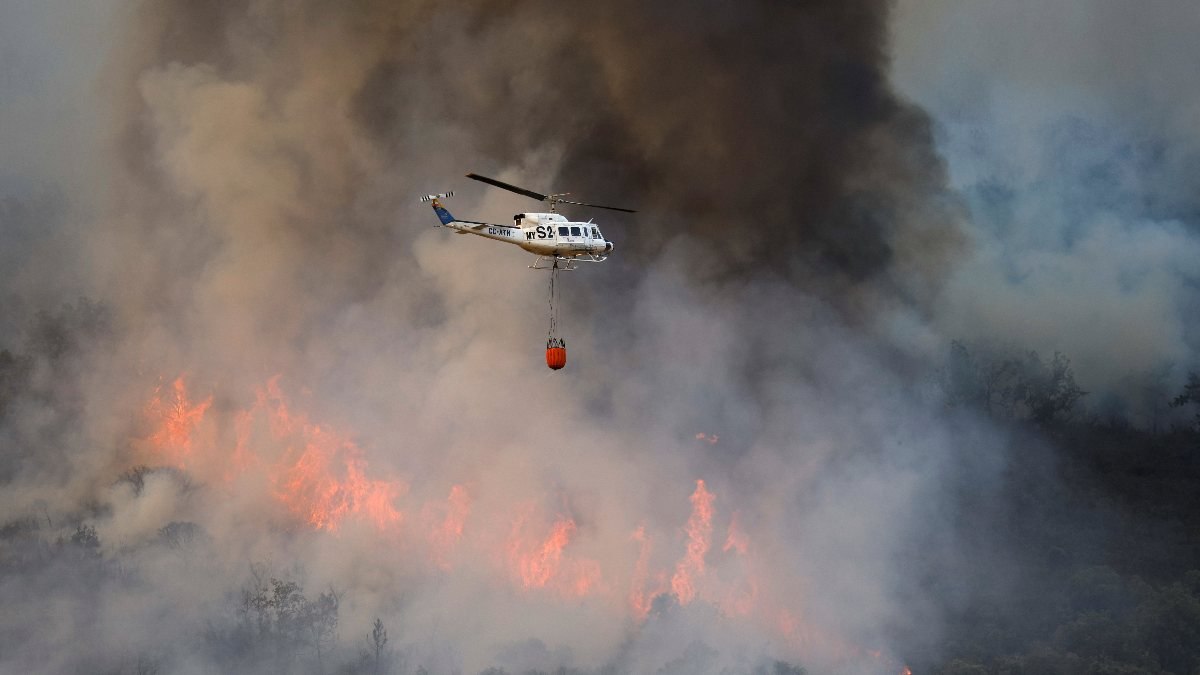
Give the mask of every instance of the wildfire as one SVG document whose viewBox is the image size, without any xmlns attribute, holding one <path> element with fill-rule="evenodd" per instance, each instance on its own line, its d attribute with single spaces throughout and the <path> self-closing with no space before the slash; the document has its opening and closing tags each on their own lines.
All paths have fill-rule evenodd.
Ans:
<svg viewBox="0 0 1200 675">
<path fill-rule="evenodd" d="M 147 440 L 164 458 L 169 464 L 186 469 L 193 458 L 193 435 L 213 401 L 211 396 L 198 403 L 192 403 L 187 393 L 182 375 L 172 383 L 172 396 L 165 401 L 161 386 L 156 388 L 153 397 L 146 407 L 147 416 L 160 419 L 160 425 Z"/>
<path fill-rule="evenodd" d="M 649 561 L 651 549 L 650 537 L 646 534 L 644 524 L 632 534 L 632 539 L 639 543 L 639 552 L 633 575 L 629 599 L 629 603 L 636 620 L 641 621 L 647 617 L 652 606 L 654 599 L 669 589 L 665 572 L 656 573 L 651 586 L 649 576 Z"/>
<path fill-rule="evenodd" d="M 401 515 L 392 505 L 399 492 L 398 487 L 388 482 L 368 479 L 364 470 L 365 463 L 354 445 L 345 442 L 320 427 L 308 427 L 302 430 L 302 447 L 289 447 L 285 467 L 276 480 L 278 498 L 292 511 L 318 529 L 335 530 L 347 516 L 361 514 L 381 528 L 400 520 Z"/>
<path fill-rule="evenodd" d="M 465 523 L 470 511 L 471 499 L 464 485 L 453 485 L 445 505 L 428 504 L 423 510 L 422 515 L 428 529 L 431 557 L 436 565 L 446 571 L 450 570 L 449 554 L 462 538 Z"/>
<path fill-rule="evenodd" d="M 405 490 L 403 483 L 369 478 L 363 452 L 352 442 L 328 427 L 311 423 L 305 416 L 291 413 L 278 386 L 278 378 L 273 378 L 257 393 L 255 406 L 234 415 L 234 440 L 232 449 L 222 449 L 222 444 L 215 442 L 201 452 L 195 447 L 198 428 L 211 407 L 212 396 L 197 404 L 192 403 L 182 376 L 173 382 L 173 398 L 166 402 L 158 390 L 145 410 L 156 426 L 146 441 L 153 461 L 178 468 L 199 470 L 202 477 L 230 482 L 258 467 L 264 466 L 272 495 L 291 513 L 317 529 L 336 530 L 347 517 L 360 517 L 382 528 L 400 523 L 402 515 L 393 504 Z M 269 432 L 268 439 L 255 432 L 264 418 Z M 213 469 L 205 476 L 205 468 L 220 467 L 220 471 Z"/>
<path fill-rule="evenodd" d="M 273 475 L 276 496 L 291 511 L 318 529 L 336 530 L 345 518 L 352 515 L 362 516 L 380 528 L 398 523 L 403 516 L 393 505 L 403 488 L 398 483 L 369 479 L 366 474 L 366 463 L 359 448 L 330 429 L 310 423 L 304 416 L 289 416 L 286 408 L 280 400 L 277 416 L 272 418 L 274 434 L 288 445 Z"/>
<path fill-rule="evenodd" d="M 647 620 L 655 598 L 670 593 L 682 607 L 698 601 L 711 603 L 732 619 L 739 616 L 774 629 L 797 652 L 806 653 L 815 646 L 844 653 L 865 654 L 803 620 L 801 609 L 771 603 L 772 593 L 759 594 L 752 540 L 734 511 L 710 573 L 707 560 L 713 546 L 715 496 L 699 478 L 690 497 L 691 511 L 684 527 L 682 551 L 659 543 L 657 551 L 646 523 L 631 532 L 638 549 L 626 590 L 613 585 L 623 575 L 579 554 L 579 527 L 573 517 L 540 511 L 533 500 L 514 507 L 508 534 L 467 529 L 473 499 L 465 484 L 450 485 L 446 498 L 425 503 L 415 526 L 400 541 L 415 541 L 427 551 L 431 566 L 450 573 L 456 550 L 499 551 L 491 558 L 503 576 L 524 592 L 545 592 L 564 598 L 605 597 L 610 607 L 626 607 L 636 622 Z M 213 417 L 213 396 L 194 402 L 181 376 L 165 391 L 160 385 L 144 409 L 152 430 L 134 446 L 152 463 L 176 467 L 218 485 L 255 485 L 281 505 L 280 511 L 318 531 L 337 532 L 348 520 L 369 523 L 382 532 L 400 532 L 405 526 L 403 503 L 409 494 L 405 481 L 373 472 L 362 449 L 348 436 L 293 409 L 275 377 L 256 391 L 252 406 Z M 669 556 L 675 563 L 655 565 L 654 555 Z M 701 433 L 696 439 L 714 445 L 718 437 Z"/>
<path fill-rule="evenodd" d="M 251 411 L 238 411 L 235 416 L 234 422 L 235 444 L 234 449 L 221 478 L 227 483 L 232 481 L 237 477 L 251 470 L 258 463 L 257 458 L 250 448 L 250 438 L 254 420 L 254 416 Z"/>
<path fill-rule="evenodd" d="M 687 537 L 686 555 L 677 564 L 675 573 L 671 580 L 671 588 L 681 605 L 688 605 L 696 596 L 696 584 L 705 571 L 705 557 L 711 544 L 714 495 L 706 490 L 704 481 L 700 478 L 690 499 L 692 506 L 692 512 L 685 529 Z"/>
<path fill-rule="evenodd" d="M 726 540 L 722 548 L 723 552 L 729 552 L 732 550 L 743 556 L 747 554 L 749 543 L 747 535 L 739 528 L 737 513 L 735 512 L 728 527 Z"/>
<path fill-rule="evenodd" d="M 748 536 L 741 528 L 738 523 L 738 515 L 735 511 L 730 520 L 725 543 L 722 548 L 723 553 L 735 553 L 743 563 L 744 570 L 742 576 L 743 580 L 740 584 L 736 584 L 727 591 L 723 606 L 732 613 L 739 615 L 749 615 L 753 609 L 758 593 L 758 583 L 756 578 L 749 568 L 749 549 L 750 545 Z"/>
<path fill-rule="evenodd" d="M 529 551 L 520 550 L 520 540 L 514 537 L 513 553 L 516 565 L 525 588 L 541 588 L 558 572 L 562 556 L 562 550 L 569 541 L 576 527 L 571 519 L 560 519 L 554 523 L 548 536 Z"/>
<path fill-rule="evenodd" d="M 530 539 L 528 533 L 532 508 L 527 508 L 514 521 L 509 540 L 508 549 L 510 562 L 523 587 L 529 589 L 552 587 L 566 595 L 581 597 L 588 595 L 598 586 L 600 579 L 600 567 L 595 561 L 584 559 L 564 559 L 564 549 L 570 542 L 577 528 L 573 519 L 560 515 L 550 527 L 550 532 L 543 537 Z"/>
</svg>

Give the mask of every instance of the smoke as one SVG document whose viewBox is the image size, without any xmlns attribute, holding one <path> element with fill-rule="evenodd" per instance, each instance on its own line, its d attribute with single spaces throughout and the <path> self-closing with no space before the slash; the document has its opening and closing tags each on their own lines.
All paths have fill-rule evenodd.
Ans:
<svg viewBox="0 0 1200 675">
<path fill-rule="evenodd" d="M 619 3 L 569 8 L 554 2 L 485 2 L 466 8 L 430 2 L 172 2 L 123 6 L 114 19 L 99 92 L 71 94 L 105 111 L 95 158 L 66 173 L 67 159 L 45 171 L 85 183 L 44 256 L 21 253 L 24 265 L 0 278 L 7 293 L 36 309 L 69 298 L 67 310 L 44 313 L 3 375 L 25 392 L 4 399 L 6 533 L 25 550 L 5 565 L 4 669 L 66 671 L 93 666 L 132 671 L 144 658 L 176 671 L 333 668 L 352 659 L 376 616 L 390 627 L 395 670 L 465 671 L 611 667 L 621 672 L 753 672 L 784 663 L 886 673 L 937 642 L 942 607 L 967 597 L 949 506 L 957 489 L 986 495 L 998 481 L 1004 439 L 971 418 L 946 417 L 929 381 L 930 354 L 959 329 L 1003 323 L 977 301 L 956 260 L 988 260 L 989 243 L 965 221 L 966 203 L 950 191 L 928 117 L 890 89 L 887 2 Z M 568 369 L 555 375 L 540 365 L 547 282 L 519 251 L 438 230 L 417 195 L 454 188 L 453 212 L 492 221 L 536 207 L 514 196 L 464 184 L 468 169 L 540 190 L 638 208 L 638 215 L 595 214 L 617 251 L 612 260 L 562 278 Z M 299 582 L 314 605 L 325 591 L 338 598 L 338 642 L 316 629 L 267 655 L 237 627 L 287 625 L 254 598 L 285 598 L 271 580 Z M 1165 255 L 1185 268 L 1191 259 L 1168 239 L 1147 242 L 1133 261 L 1134 288 L 1167 286 L 1172 278 L 1136 273 Z M 1097 240 L 1091 258 L 1069 258 L 1086 270 L 1112 262 L 1111 240 Z M 1151 352 L 1179 346 L 1169 336 L 1148 341 Z M 998 554 L 988 572 L 1004 573 L 1009 560 Z"/>
<path fill-rule="evenodd" d="M 1135 419 L 1161 403 L 1146 393 L 1175 390 L 1196 363 L 1198 249 L 1194 169 L 1200 149 L 1192 122 L 1197 101 L 1190 88 L 1180 86 L 1198 64 L 1190 43 L 1200 19 L 1193 5 L 1169 2 L 1150 12 L 1099 2 L 1049 8 L 1018 2 L 1002 6 L 901 2 L 896 15 L 896 81 L 901 90 L 927 106 L 939 122 L 939 149 L 947 159 L 951 183 L 965 198 L 971 211 L 970 252 L 947 281 L 937 324 L 941 333 L 972 339 L 985 337 L 1047 352 L 1058 350 L 1070 355 L 1095 403 L 1117 397 Z"/>
</svg>

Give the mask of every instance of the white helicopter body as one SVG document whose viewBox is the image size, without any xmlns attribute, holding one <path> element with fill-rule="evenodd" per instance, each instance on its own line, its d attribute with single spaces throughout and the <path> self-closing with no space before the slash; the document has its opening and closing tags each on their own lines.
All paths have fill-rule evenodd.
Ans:
<svg viewBox="0 0 1200 675">
<path fill-rule="evenodd" d="M 430 201 L 442 227 L 452 228 L 459 234 L 473 234 L 486 238 L 513 244 L 540 257 L 530 268 L 545 269 L 539 265 L 545 259 L 552 259 L 556 267 L 560 261 L 564 263 L 563 269 L 572 269 L 576 261 L 601 262 L 614 250 L 614 244 L 603 237 L 598 226 L 591 221 L 583 222 L 570 221 L 559 213 L 523 213 L 515 215 L 513 226 L 457 219 L 440 203 L 442 198 L 453 196 L 453 191 L 440 194 L 423 196 L 422 201 Z M 553 210 L 555 203 L 568 203 L 629 212 L 633 210 L 614 207 L 606 207 L 561 199 L 562 195 L 544 195 L 474 174 L 467 174 L 472 178 L 512 191 L 549 202 Z"/>
</svg>

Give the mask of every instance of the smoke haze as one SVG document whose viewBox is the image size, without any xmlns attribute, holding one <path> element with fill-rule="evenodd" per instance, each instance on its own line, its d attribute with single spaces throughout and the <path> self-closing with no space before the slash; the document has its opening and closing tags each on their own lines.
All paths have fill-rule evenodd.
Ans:
<svg viewBox="0 0 1200 675">
<path fill-rule="evenodd" d="M 1185 86 L 1198 63 L 1190 37 L 1200 25 L 1200 14 L 1190 2 L 1167 2 L 1147 13 L 1101 1 L 1050 8 L 1022 2 L 1004 4 L 900 2 L 897 8 L 895 78 L 901 90 L 927 105 L 939 122 L 939 148 L 948 161 L 951 183 L 967 200 L 973 217 L 972 249 L 945 288 L 939 328 L 948 335 L 1016 342 L 1046 352 L 1061 350 L 1071 355 L 1088 388 L 1101 397 L 1116 395 L 1143 415 L 1149 402 L 1139 400 L 1149 379 L 1165 378 L 1174 388 L 1195 365 L 1198 341 L 1196 281 L 1200 278 L 1195 169 L 1200 150 L 1194 124 L 1197 102 L 1193 87 Z"/>
<path fill-rule="evenodd" d="M 1106 119 L 1003 125 L 1005 95 L 982 96 L 1001 110 L 961 110 L 944 93 L 980 71 L 1020 89 L 1028 65 L 983 63 L 938 77 L 913 35 L 935 34 L 958 10 L 930 11 L 873 0 L 809 3 L 613 2 L 579 8 L 551 2 L 190 2 L 124 2 L 91 16 L 26 2 L 0 8 L 6 48 L 1 132 L 4 248 L 0 419 L 5 537 L 0 670 L 19 672 L 135 671 L 148 662 L 169 672 L 329 670 L 354 661 L 376 616 L 389 628 L 393 672 L 479 672 L 485 669 L 703 673 L 788 671 L 899 672 L 905 663 L 935 658 L 945 610 L 970 601 L 972 575 L 1014 578 L 1009 541 L 960 542 L 952 505 L 962 493 L 992 495 L 1005 468 L 1007 436 L 969 413 L 947 412 L 932 376 L 950 339 L 996 337 L 1102 364 L 1095 387 L 1127 401 L 1130 378 L 1169 363 L 1194 364 L 1197 241 L 1188 185 L 1141 182 L 1191 160 L 1172 149 L 1190 130 L 1180 121 L 1165 139 L 1107 134 L 1127 110 Z M 455 215 L 498 222 L 535 204 L 464 180 L 465 171 L 640 212 L 593 214 L 617 250 L 610 261 L 560 277 L 568 369 L 552 374 L 540 365 L 547 281 L 519 251 L 439 230 L 417 196 L 452 189 Z M 289 645 L 304 658 L 257 651 L 241 641 L 255 592 L 278 593 L 271 580 L 301 582 L 306 597 L 337 595 L 337 641 L 315 632 Z M 53 35 L 55 65 L 30 34 Z M 1126 85 L 1150 65 L 1131 63 Z"/>
</svg>

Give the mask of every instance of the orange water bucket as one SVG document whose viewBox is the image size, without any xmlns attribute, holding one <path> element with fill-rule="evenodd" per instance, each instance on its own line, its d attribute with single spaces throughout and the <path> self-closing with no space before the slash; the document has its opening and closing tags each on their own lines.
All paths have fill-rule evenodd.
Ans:
<svg viewBox="0 0 1200 675">
<path fill-rule="evenodd" d="M 565 347 L 549 347 L 546 351 L 546 361 L 547 365 L 550 369 L 557 370 L 563 368 L 566 362 L 566 351 Z"/>
</svg>

